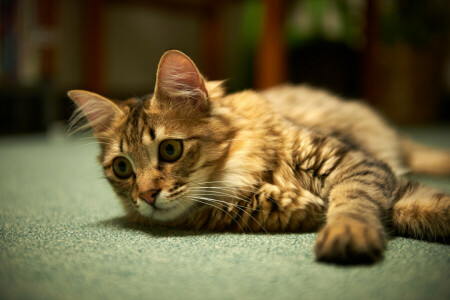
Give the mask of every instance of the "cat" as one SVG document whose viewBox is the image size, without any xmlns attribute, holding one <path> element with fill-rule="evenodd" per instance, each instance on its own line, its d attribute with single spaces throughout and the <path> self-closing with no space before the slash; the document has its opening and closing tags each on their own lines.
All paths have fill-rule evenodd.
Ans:
<svg viewBox="0 0 450 300">
<path fill-rule="evenodd" d="M 148 96 L 121 101 L 108 99 L 92 92 L 73 90 L 67 93 L 78 107 L 72 119 L 72 125 L 83 119 L 88 120 L 80 129 L 91 127 L 102 148 L 98 159 L 108 180 L 130 218 L 149 223 L 197 230 L 251 232 L 319 232 L 314 250 L 318 261 L 338 263 L 372 263 L 382 258 L 387 238 L 392 234 L 434 241 L 448 241 L 450 233 L 450 196 L 419 184 L 413 183 L 402 177 L 409 170 L 445 174 L 450 173 L 450 153 L 427 148 L 402 138 L 373 111 L 361 103 L 343 101 L 328 93 L 305 86 L 284 85 L 259 92 L 250 90 L 226 95 L 221 82 L 205 80 L 191 59 L 180 51 L 170 50 L 163 55 L 159 63 L 154 93 Z"/>
</svg>

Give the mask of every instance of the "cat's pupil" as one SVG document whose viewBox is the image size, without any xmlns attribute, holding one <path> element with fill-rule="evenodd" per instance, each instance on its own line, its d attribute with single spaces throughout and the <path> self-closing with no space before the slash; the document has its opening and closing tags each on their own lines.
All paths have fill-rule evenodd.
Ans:
<svg viewBox="0 0 450 300">
<path fill-rule="evenodd" d="M 127 165 L 124 161 L 120 161 L 118 165 L 119 170 L 122 172 L 126 172 L 127 170 Z"/>
<path fill-rule="evenodd" d="M 175 151 L 175 149 L 173 145 L 169 144 L 167 145 L 166 145 L 165 149 L 166 153 L 170 156 L 174 155 Z"/>
</svg>

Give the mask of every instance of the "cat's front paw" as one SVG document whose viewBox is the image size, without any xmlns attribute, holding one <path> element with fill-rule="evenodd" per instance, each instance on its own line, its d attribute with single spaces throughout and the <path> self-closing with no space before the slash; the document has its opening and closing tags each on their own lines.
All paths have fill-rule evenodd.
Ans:
<svg viewBox="0 0 450 300">
<path fill-rule="evenodd" d="M 316 242 L 315 249 L 317 260 L 326 262 L 330 262 L 342 264 L 350 264 L 373 263 L 381 258 L 384 250 L 384 241 L 376 229 L 367 224 L 360 221 L 349 218 L 345 218 L 328 224 L 320 231 Z"/>
</svg>

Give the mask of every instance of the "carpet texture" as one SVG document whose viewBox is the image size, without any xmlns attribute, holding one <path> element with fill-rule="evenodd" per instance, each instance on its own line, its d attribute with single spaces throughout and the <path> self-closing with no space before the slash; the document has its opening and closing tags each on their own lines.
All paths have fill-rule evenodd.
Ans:
<svg viewBox="0 0 450 300">
<path fill-rule="evenodd" d="M 450 246 L 402 238 L 389 241 L 384 260 L 375 265 L 346 267 L 316 263 L 312 251 L 316 234 L 216 234 L 160 228 L 153 229 L 132 225 L 121 218 L 123 212 L 96 162 L 97 147 L 92 140 L 40 137 L 0 138 L 0 299 L 95 299 L 99 298 L 118 299 L 130 298 L 165 299 L 450 299 Z M 439 146 L 450 147 L 450 128 L 407 130 L 418 140 Z M 450 177 L 438 178 L 422 176 L 413 177 L 450 193 Z"/>
</svg>

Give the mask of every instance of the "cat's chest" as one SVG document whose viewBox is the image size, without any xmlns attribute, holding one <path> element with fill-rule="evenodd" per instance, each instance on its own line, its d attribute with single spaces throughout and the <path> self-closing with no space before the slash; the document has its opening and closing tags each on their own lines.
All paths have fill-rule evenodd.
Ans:
<svg viewBox="0 0 450 300">
<path fill-rule="evenodd" d="M 262 171 L 256 171 L 243 163 L 235 164 L 236 168 L 233 173 L 227 173 L 229 177 L 224 181 L 230 184 L 226 188 L 235 192 L 232 196 L 220 197 L 219 201 L 214 202 L 214 207 L 209 207 L 198 214 L 198 225 L 209 230 L 228 230 L 257 232 L 262 231 L 313 231 L 322 224 L 327 205 L 325 194 L 326 181 L 346 152 L 346 148 L 338 141 L 307 130 L 301 130 L 293 126 L 290 130 L 283 131 L 283 138 L 273 155 L 264 154 L 264 161 L 259 164 Z"/>
<path fill-rule="evenodd" d="M 292 231 L 298 232 L 303 231 L 307 232 L 316 230 L 321 224 L 326 205 L 322 198 L 311 188 L 311 184 L 320 185 L 312 178 L 308 181 L 304 178 L 308 177 L 303 174 L 302 179 L 298 179 L 287 185 L 279 186 L 269 183 L 264 183 L 253 191 L 248 189 L 222 197 L 212 190 L 216 195 L 211 199 L 209 204 L 199 211 L 192 220 L 191 226 L 200 229 L 205 229 L 215 231 L 221 231 L 226 230 L 242 232 L 258 232 L 265 231 L 269 232 Z"/>
</svg>

